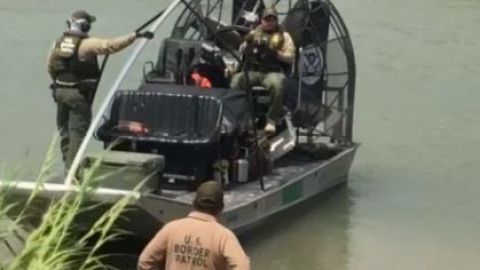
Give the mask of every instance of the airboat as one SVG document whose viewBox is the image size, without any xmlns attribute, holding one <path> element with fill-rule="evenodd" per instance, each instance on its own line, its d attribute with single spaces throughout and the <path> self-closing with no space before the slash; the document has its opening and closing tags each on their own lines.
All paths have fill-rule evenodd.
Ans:
<svg viewBox="0 0 480 270">
<path fill-rule="evenodd" d="M 45 183 L 39 196 L 48 199 L 56 198 L 67 192 L 75 191 L 76 179 L 93 168 L 101 183 L 91 196 L 92 203 L 103 203 L 107 207 L 126 195 L 135 194 L 126 227 L 138 235 L 148 237 L 168 221 L 185 216 L 190 210 L 196 187 L 205 180 L 219 181 L 225 188 L 225 207 L 222 216 L 223 223 L 237 232 L 268 217 L 346 181 L 358 144 L 352 140 L 354 112 L 355 68 L 353 47 L 346 27 L 338 11 L 329 0 L 270 1 L 234 0 L 175 0 L 147 26 L 156 35 L 152 41 L 141 40 L 133 50 L 109 91 L 97 114 L 65 180 Z M 262 10 L 269 6 L 276 6 L 282 28 L 290 33 L 296 46 L 296 61 L 285 71 L 283 116 L 277 123 L 277 134 L 271 138 L 263 134 L 264 116 L 269 103 L 268 90 L 252 85 L 247 90 L 229 89 L 230 75 L 224 70 L 235 68 L 240 72 L 248 72 L 248 66 L 238 49 L 244 36 L 258 24 Z M 16 192 L 27 194 L 35 187 L 31 182 L 16 182 Z M 198 86 L 193 78 L 194 74 L 208 79 L 211 85 L 207 88 Z M 101 145 L 104 151 L 91 151 L 91 144 Z"/>
</svg>

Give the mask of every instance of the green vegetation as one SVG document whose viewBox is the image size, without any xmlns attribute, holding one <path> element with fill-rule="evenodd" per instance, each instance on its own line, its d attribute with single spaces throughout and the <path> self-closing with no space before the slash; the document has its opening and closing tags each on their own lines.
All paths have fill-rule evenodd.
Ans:
<svg viewBox="0 0 480 270">
<path fill-rule="evenodd" d="M 80 228 L 77 221 L 99 209 L 99 204 L 88 203 L 102 177 L 93 177 L 96 168 L 100 165 L 101 159 L 96 160 L 92 170 L 85 171 L 81 181 L 77 181 L 75 187 L 55 200 L 47 201 L 39 196 L 43 189 L 44 184 L 50 176 L 53 167 L 56 161 L 55 154 L 57 142 L 56 138 L 50 145 L 43 165 L 35 183 L 35 187 L 21 203 L 16 200 L 13 204 L 11 198 L 14 187 L 11 176 L 2 176 L 0 188 L 0 222 L 4 222 L 9 226 L 0 226 L 0 242 L 4 241 L 8 235 L 12 235 L 26 224 L 37 217 L 36 227 L 23 242 L 22 247 L 11 260 L 5 261 L 0 255 L 0 270 L 54 270 L 77 269 L 82 270 L 105 269 L 113 269 L 101 263 L 104 255 L 100 255 L 98 251 L 108 242 L 126 233 L 116 228 L 114 224 L 121 216 L 133 199 L 133 195 L 126 196 L 119 200 L 96 220 L 92 224 L 90 228 Z M 35 213 L 37 206 L 46 210 L 42 211 L 43 216 Z"/>
</svg>

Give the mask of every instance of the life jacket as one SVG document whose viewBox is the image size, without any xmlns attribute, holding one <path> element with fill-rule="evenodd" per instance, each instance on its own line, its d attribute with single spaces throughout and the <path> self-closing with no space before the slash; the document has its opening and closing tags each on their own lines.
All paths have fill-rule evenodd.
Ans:
<svg viewBox="0 0 480 270">
<path fill-rule="evenodd" d="M 79 58 L 78 50 L 81 43 L 86 36 L 77 35 L 67 32 L 66 32 L 55 42 L 54 54 L 53 75 L 55 83 L 59 86 L 70 87 L 77 87 L 83 80 L 94 80 L 98 81 L 100 77 L 100 72 L 97 57 L 84 60 Z"/>
<path fill-rule="evenodd" d="M 260 26 L 253 30 L 247 37 L 247 42 L 249 42 L 251 51 L 253 58 L 249 61 L 253 69 L 258 71 L 265 72 L 270 72 L 274 71 L 277 72 L 286 70 L 289 65 L 285 63 L 278 59 L 277 55 L 274 52 L 281 50 L 283 46 L 284 42 L 284 35 L 283 30 L 279 27 L 276 31 L 270 32 L 266 32 L 262 30 Z"/>
</svg>

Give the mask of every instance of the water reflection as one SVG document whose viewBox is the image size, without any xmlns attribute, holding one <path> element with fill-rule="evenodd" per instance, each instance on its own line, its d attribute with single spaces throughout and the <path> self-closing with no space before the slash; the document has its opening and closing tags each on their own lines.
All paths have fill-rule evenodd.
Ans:
<svg viewBox="0 0 480 270">
<path fill-rule="evenodd" d="M 241 239 L 252 261 L 253 269 L 337 269 L 342 270 L 348 268 L 349 248 L 348 250 L 350 224 L 349 219 L 352 203 L 353 191 L 346 185 L 342 185 L 323 193 L 299 205 L 273 216 L 246 233 L 241 235 Z"/>
</svg>

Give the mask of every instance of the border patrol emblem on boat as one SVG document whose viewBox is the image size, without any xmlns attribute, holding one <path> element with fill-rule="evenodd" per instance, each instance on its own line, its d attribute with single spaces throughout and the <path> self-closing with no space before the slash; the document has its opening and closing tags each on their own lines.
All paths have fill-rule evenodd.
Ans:
<svg viewBox="0 0 480 270">
<path fill-rule="evenodd" d="M 301 79 L 303 83 L 308 85 L 312 85 L 318 82 L 321 77 L 322 73 L 322 69 L 324 62 L 322 50 L 319 46 L 309 45 L 301 52 L 299 67 L 302 73 Z"/>
</svg>

